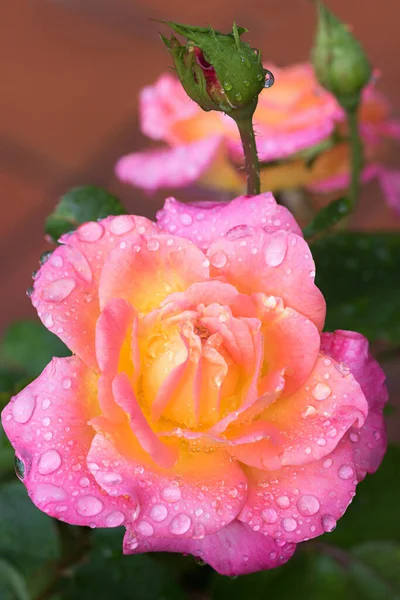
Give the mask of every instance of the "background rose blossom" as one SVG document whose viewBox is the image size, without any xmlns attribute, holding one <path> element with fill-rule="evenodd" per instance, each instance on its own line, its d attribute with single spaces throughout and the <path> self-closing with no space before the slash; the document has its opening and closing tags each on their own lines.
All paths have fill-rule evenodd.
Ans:
<svg viewBox="0 0 400 600">
<path fill-rule="evenodd" d="M 310 252 L 293 217 L 268 194 L 252 198 L 242 197 L 228 204 L 199 203 L 185 206 L 170 198 L 158 216 L 157 225 L 144 218 L 124 215 L 84 224 L 75 232 L 62 238 L 63 245 L 56 249 L 37 275 L 32 300 L 43 323 L 74 351 L 73 357 L 53 360 L 38 378 L 18 394 L 2 412 L 4 428 L 25 467 L 24 482 L 34 503 L 48 514 L 73 524 L 108 527 L 125 526 L 124 552 L 131 553 L 160 550 L 189 553 L 199 557 L 224 574 L 239 574 L 273 567 L 288 561 L 297 543 L 332 530 L 353 497 L 357 483 L 380 465 L 386 446 L 382 409 L 387 398 L 382 371 L 368 353 L 368 342 L 359 334 L 341 331 L 321 335 L 326 305 L 314 281 L 315 271 Z"/>
<path fill-rule="evenodd" d="M 261 93 L 254 120 L 259 158 L 263 164 L 262 187 L 275 191 L 303 187 L 319 193 L 336 192 L 346 189 L 349 184 L 349 151 L 344 113 L 333 96 L 324 90 L 316 81 L 311 65 L 304 63 L 283 68 L 269 64 L 265 66 L 275 74 L 275 85 Z M 244 188 L 244 177 L 236 170 L 242 159 L 242 151 L 235 123 L 229 118 L 219 113 L 206 113 L 187 97 L 178 80 L 173 75 L 163 75 L 152 85 L 145 87 L 140 94 L 141 127 L 144 134 L 153 140 L 165 142 L 167 146 L 145 152 L 133 153 L 121 158 L 116 165 L 116 173 L 122 181 L 150 190 L 166 187 L 184 187 L 196 182 L 214 188 L 241 192 Z M 389 102 L 375 86 L 375 80 L 364 90 L 360 115 L 362 135 L 365 147 L 366 166 L 363 175 L 363 182 L 378 177 L 387 202 L 394 210 L 399 211 L 399 173 L 384 167 L 382 163 L 387 153 L 388 138 L 400 138 L 400 123 L 392 118 Z M 301 154 L 324 143 L 315 153 L 316 158 L 310 166 L 307 156 Z"/>
</svg>

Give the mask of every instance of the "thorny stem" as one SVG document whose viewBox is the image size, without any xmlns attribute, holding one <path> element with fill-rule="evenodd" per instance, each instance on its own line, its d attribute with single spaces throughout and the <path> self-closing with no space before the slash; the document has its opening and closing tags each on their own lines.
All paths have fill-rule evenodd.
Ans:
<svg viewBox="0 0 400 600">
<path fill-rule="evenodd" d="M 260 170 L 254 131 L 251 118 L 247 120 L 241 121 L 236 121 L 239 131 L 242 143 L 245 159 L 245 167 L 247 175 L 247 195 L 256 195 L 260 194 Z"/>
</svg>

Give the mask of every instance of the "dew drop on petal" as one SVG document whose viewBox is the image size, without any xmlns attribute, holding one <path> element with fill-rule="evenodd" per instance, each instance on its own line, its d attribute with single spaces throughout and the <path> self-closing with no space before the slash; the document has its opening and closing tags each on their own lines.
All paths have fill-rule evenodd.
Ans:
<svg viewBox="0 0 400 600">
<path fill-rule="evenodd" d="M 86 477 L 82 477 L 79 481 L 79 485 L 82 487 L 88 487 L 90 484 L 90 482 L 88 478 Z"/>
<path fill-rule="evenodd" d="M 160 244 L 158 240 L 156 239 L 149 239 L 147 243 L 147 247 L 149 251 L 156 251 L 160 248 Z"/>
<path fill-rule="evenodd" d="M 111 233 L 115 235 L 122 235 L 134 229 L 135 225 L 134 219 L 129 215 L 120 215 L 113 218 L 111 222 L 110 229 Z"/>
<path fill-rule="evenodd" d="M 322 463 L 324 468 L 330 468 L 332 466 L 333 462 L 334 461 L 330 458 L 326 458 Z"/>
<path fill-rule="evenodd" d="M 175 486 L 170 486 L 172 487 L 167 487 L 162 490 L 160 496 L 161 494 L 162 499 L 166 501 L 166 502 L 173 503 L 178 502 L 181 498 L 181 492 L 179 487 Z"/>
<path fill-rule="evenodd" d="M 286 518 L 285 517 L 282 521 L 282 526 L 285 531 L 290 532 L 294 531 L 297 527 L 297 523 L 295 519 L 290 517 Z"/>
<path fill-rule="evenodd" d="M 210 258 L 211 265 L 216 268 L 223 268 L 227 263 L 227 257 L 225 253 L 221 251 L 216 251 Z"/>
<path fill-rule="evenodd" d="M 271 508 L 266 508 L 261 511 L 261 517 L 266 523 L 271 524 L 275 523 L 277 519 L 277 514 L 275 510 Z"/>
<path fill-rule="evenodd" d="M 64 262 L 62 257 L 58 255 L 54 255 L 56 256 L 52 256 L 50 262 L 54 267 L 59 268 L 63 266 Z"/>
<path fill-rule="evenodd" d="M 71 388 L 72 382 L 70 378 L 67 377 L 63 379 L 62 383 L 62 387 L 66 390 L 67 390 Z"/>
<path fill-rule="evenodd" d="M 192 224 L 193 223 L 193 219 L 191 215 L 187 213 L 184 213 L 180 215 L 179 219 L 182 224 L 186 226 L 188 226 Z"/>
<path fill-rule="evenodd" d="M 61 463 L 61 457 L 57 450 L 49 450 L 43 453 L 39 459 L 38 468 L 39 473 L 43 475 L 47 475 L 52 473 L 56 471 L 60 467 Z"/>
<path fill-rule="evenodd" d="M 36 401 L 34 396 L 29 393 L 24 393 L 26 394 L 19 395 L 14 401 L 12 405 L 12 414 L 15 421 L 22 424 L 27 423 L 30 419 L 34 411 L 36 405 Z"/>
<path fill-rule="evenodd" d="M 332 515 L 326 514 L 328 515 L 323 515 L 321 520 L 322 526 L 325 532 L 331 532 L 336 528 L 336 524 L 337 524 L 336 520 Z"/>
<path fill-rule="evenodd" d="M 331 388 L 325 383 L 319 383 L 314 386 L 312 393 L 315 399 L 323 401 L 329 397 L 331 393 Z"/>
<path fill-rule="evenodd" d="M 116 511 L 111 512 L 106 518 L 105 522 L 107 527 L 116 527 L 121 526 L 125 519 L 125 514 L 118 510 L 114 510 Z"/>
<path fill-rule="evenodd" d="M 304 516 L 311 516 L 317 513 L 320 508 L 320 504 L 318 500 L 315 496 L 311 495 L 305 495 L 298 499 L 297 506 L 300 513 Z"/>
<path fill-rule="evenodd" d="M 283 261 L 286 255 L 287 247 L 287 243 L 286 239 L 280 235 L 276 235 L 278 236 L 271 237 L 265 250 L 264 258 L 266 262 L 269 267 L 276 267 L 280 265 Z"/>
<path fill-rule="evenodd" d="M 169 531 L 173 534 L 178 535 L 182 535 L 188 531 L 191 525 L 191 519 L 187 514 L 182 513 L 174 517 L 170 523 L 169 527 Z"/>
<path fill-rule="evenodd" d="M 168 514 L 167 508 L 163 505 L 159 504 L 161 505 L 156 505 L 152 507 L 150 511 L 150 515 L 151 519 L 155 522 L 161 522 L 165 520 Z"/>
<path fill-rule="evenodd" d="M 311 405 L 307 405 L 309 406 L 305 406 L 303 410 L 301 411 L 301 415 L 303 419 L 307 419 L 315 417 L 317 413 L 317 411 L 315 407 Z"/>
<path fill-rule="evenodd" d="M 67 497 L 66 491 L 57 486 L 50 484 L 42 483 L 37 485 L 34 491 L 33 496 L 34 503 L 44 506 L 51 502 L 60 502 L 66 499 Z"/>
<path fill-rule="evenodd" d="M 99 514 L 103 509 L 103 503 L 97 498 L 88 494 L 87 496 L 81 496 L 76 502 L 76 511 L 82 516 L 94 516 Z"/>
<path fill-rule="evenodd" d="M 136 526 L 136 530 L 142 535 L 146 537 L 151 537 L 154 533 L 154 529 L 152 525 L 146 521 L 140 521 Z"/>
<path fill-rule="evenodd" d="M 277 498 L 276 502 L 279 507 L 283 509 L 285 509 L 289 507 L 290 503 L 288 496 L 281 496 Z"/>
<path fill-rule="evenodd" d="M 69 296 L 76 286 L 76 281 L 71 278 L 64 278 L 52 282 L 45 287 L 42 291 L 42 297 L 45 301 L 59 303 L 66 299 Z"/>
<path fill-rule="evenodd" d="M 345 465 L 345 464 L 340 466 L 338 470 L 338 474 L 341 479 L 347 480 L 353 477 L 354 473 L 354 472 L 353 468 L 349 465 Z"/>
<path fill-rule="evenodd" d="M 96 222 L 91 222 L 83 224 L 79 227 L 77 231 L 78 237 L 81 241 L 91 243 L 98 241 L 102 236 L 104 232 L 104 228 L 100 223 Z"/>
<path fill-rule="evenodd" d="M 51 404 L 51 402 L 49 398 L 44 398 L 41 405 L 43 410 L 45 410 L 49 408 Z"/>
</svg>

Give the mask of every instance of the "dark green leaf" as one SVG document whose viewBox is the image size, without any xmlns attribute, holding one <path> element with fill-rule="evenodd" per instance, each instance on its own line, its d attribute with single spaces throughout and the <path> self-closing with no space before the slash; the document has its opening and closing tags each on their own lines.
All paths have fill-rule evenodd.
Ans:
<svg viewBox="0 0 400 600">
<path fill-rule="evenodd" d="M 14 474 L 14 458 L 15 456 L 14 451 L 4 432 L 3 428 L 0 423 L 0 478 L 1 480 L 5 478 Z"/>
<path fill-rule="evenodd" d="M 396 446 L 389 446 L 388 452 L 376 473 L 367 476 L 365 480 L 358 485 L 356 495 L 345 514 L 339 521 L 335 530 L 324 537 L 324 541 L 346 547 L 374 540 L 391 540 L 400 542 L 400 521 L 399 517 L 400 495 L 400 479 L 399 475 L 400 455 L 400 448 Z"/>
<path fill-rule="evenodd" d="M 64 582 L 60 590 L 62 597 L 66 600 L 72 598 L 76 600 L 86 600 L 91 597 L 100 600 L 108 600 L 113 597 L 121 600 L 185 600 L 186 596 L 174 580 L 174 572 L 167 568 L 150 554 L 133 556 L 122 556 L 122 549 L 123 529 L 118 529 L 96 530 L 92 537 L 94 547 L 86 563 L 75 568 L 70 576 Z"/>
<path fill-rule="evenodd" d="M 379 339 L 395 343 L 400 342 L 400 235 L 389 233 L 376 234 L 349 232 L 342 232 L 319 239 L 311 246 L 317 269 L 316 283 L 323 293 L 327 302 L 327 311 L 326 330 L 345 329 L 359 331 L 372 340 Z"/>
<path fill-rule="evenodd" d="M 304 228 L 303 233 L 305 238 L 307 239 L 334 225 L 351 212 L 352 208 L 351 201 L 347 198 L 340 198 L 334 201 L 333 201 L 323 208 L 320 211 L 309 225 Z"/>
<path fill-rule="evenodd" d="M 0 558 L 0 600 L 29 600 L 29 594 L 24 580 L 20 573 L 10 564 Z"/>
<path fill-rule="evenodd" d="M 361 597 L 368 598 L 375 600 L 400 600 L 400 545 L 389 542 L 372 542 L 353 549 L 351 553 L 354 559 L 351 563 L 351 577 L 354 583 L 355 587 L 359 590 Z"/>
<path fill-rule="evenodd" d="M 22 483 L 15 481 L 0 486 L 0 555 L 11 563 L 27 576 L 30 576 L 45 563 L 51 563 L 60 558 L 60 546 L 55 521 L 37 509 L 29 498 Z"/>
<path fill-rule="evenodd" d="M 94 186 L 83 186 L 72 189 L 63 196 L 61 198 L 54 212 L 46 219 L 45 230 L 53 241 L 57 241 L 61 235 L 75 229 L 81 224 L 90 221 L 94 221 L 112 215 L 117 215 L 124 214 L 126 211 L 118 199 L 105 190 Z"/>
<path fill-rule="evenodd" d="M 0 349 L 0 354 L 3 364 L 9 366 L 10 370 L 9 372 L 23 374 L 24 378 L 32 379 L 38 376 L 44 368 L 54 356 L 60 357 L 69 355 L 70 351 L 55 335 L 50 332 L 38 321 L 30 321 L 19 321 L 10 325 L 6 331 Z"/>
</svg>

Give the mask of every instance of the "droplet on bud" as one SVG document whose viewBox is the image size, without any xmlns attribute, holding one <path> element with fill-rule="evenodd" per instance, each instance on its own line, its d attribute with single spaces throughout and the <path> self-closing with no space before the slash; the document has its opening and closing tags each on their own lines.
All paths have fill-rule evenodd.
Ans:
<svg viewBox="0 0 400 600">
<path fill-rule="evenodd" d="M 265 79 L 264 88 L 269 88 L 273 86 L 275 81 L 274 75 L 269 70 L 265 70 Z"/>
</svg>

